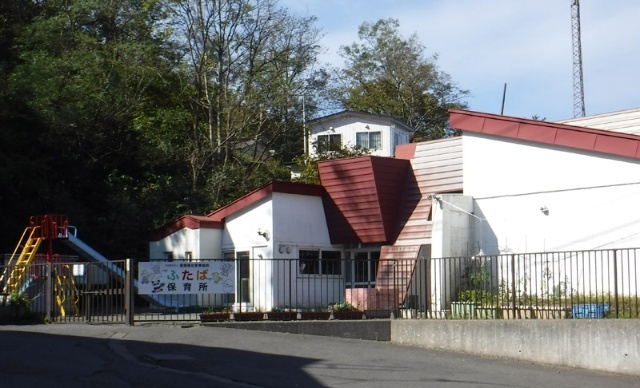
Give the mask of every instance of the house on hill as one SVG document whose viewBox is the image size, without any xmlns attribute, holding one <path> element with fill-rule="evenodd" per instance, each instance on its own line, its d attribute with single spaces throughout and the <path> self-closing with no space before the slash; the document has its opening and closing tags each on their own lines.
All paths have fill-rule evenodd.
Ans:
<svg viewBox="0 0 640 388">
<path fill-rule="evenodd" d="M 205 216 L 185 216 L 159 230 L 150 245 L 150 258 L 198 259 L 221 258 L 235 261 L 237 276 L 234 304 L 263 311 L 278 307 L 311 308 L 345 300 L 355 301 L 363 308 L 396 308 L 407 301 L 415 265 L 437 258 L 639 247 L 640 243 L 640 135 L 461 110 L 450 110 L 450 127 L 461 130 L 463 136 L 429 142 L 401 144 L 395 147 L 395 158 L 372 155 L 355 158 L 325 161 L 318 163 L 321 185 L 272 182 Z M 422 287 L 429 290 L 432 310 L 443 310 L 452 298 L 441 285 L 450 273 L 447 269 L 431 267 Z M 283 258 L 284 267 L 268 259 Z"/>
<path fill-rule="evenodd" d="M 358 111 L 351 111 L 347 110 L 308 121 L 307 126 L 309 134 L 307 148 L 311 154 L 341 148 L 345 146 L 357 147 L 370 150 L 372 155 L 393 157 L 397 146 L 409 143 L 413 129 L 398 119 L 388 116 Z"/>
</svg>

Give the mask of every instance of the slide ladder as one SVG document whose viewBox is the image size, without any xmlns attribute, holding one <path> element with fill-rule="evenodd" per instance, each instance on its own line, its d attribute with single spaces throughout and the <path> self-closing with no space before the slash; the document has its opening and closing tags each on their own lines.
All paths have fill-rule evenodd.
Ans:
<svg viewBox="0 0 640 388">
<path fill-rule="evenodd" d="M 9 263 L 5 269 L 3 274 L 0 278 L 0 284 L 4 283 L 3 293 L 8 294 L 18 293 L 22 289 L 29 271 L 29 267 L 36 254 L 41 243 L 45 239 L 38 234 L 39 226 L 29 226 L 24 231 L 19 243 L 10 258 Z M 8 273 L 8 279 L 6 277 Z"/>
<path fill-rule="evenodd" d="M 70 266 L 65 264 L 66 265 L 56 265 L 53 270 L 54 286 L 54 294 L 62 317 L 66 317 L 69 313 L 73 313 L 73 317 L 79 315 L 78 303 L 79 299 L 79 293 L 74 280 Z"/>
</svg>

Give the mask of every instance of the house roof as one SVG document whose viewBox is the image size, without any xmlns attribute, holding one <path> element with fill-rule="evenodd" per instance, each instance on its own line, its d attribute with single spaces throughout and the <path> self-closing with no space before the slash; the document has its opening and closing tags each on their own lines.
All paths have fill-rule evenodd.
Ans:
<svg viewBox="0 0 640 388">
<path fill-rule="evenodd" d="M 343 243 L 368 243 L 394 241 L 396 233 L 396 218 L 399 205 L 398 200 L 401 195 L 410 163 L 406 160 L 372 156 L 330 160 L 318 163 L 319 176 L 327 194 L 323 201 L 331 242 L 336 244 Z"/>
<path fill-rule="evenodd" d="M 582 117 L 557 121 L 557 123 L 566 124 L 584 127 L 600 129 L 631 134 L 640 135 L 640 108 L 633 108 L 635 109 L 630 109 Z"/>
<path fill-rule="evenodd" d="M 306 184 L 293 182 L 275 181 L 271 181 L 228 204 L 215 210 L 207 215 L 208 219 L 219 221 L 223 221 L 226 217 L 255 203 L 269 196 L 273 193 L 281 193 L 312 196 L 322 196 L 324 193 L 324 189 L 321 185 Z"/>
<path fill-rule="evenodd" d="M 462 110 L 450 110 L 450 127 L 459 130 L 539 143 L 626 157 L 640 159 L 640 136 L 591 128 L 512 117 Z"/>
<path fill-rule="evenodd" d="M 157 241 L 184 228 L 193 229 L 207 228 L 214 229 L 223 229 L 223 223 L 219 221 L 215 221 L 210 219 L 205 216 L 191 215 L 183 215 L 183 216 L 158 229 L 153 232 L 151 237 L 152 241 Z"/>
<path fill-rule="evenodd" d="M 167 224 L 153 232 L 151 240 L 156 241 L 170 235 L 183 228 L 196 229 L 202 228 L 219 229 L 223 229 L 225 218 L 234 213 L 250 206 L 274 193 L 281 193 L 314 196 L 323 196 L 325 192 L 323 186 L 291 182 L 276 181 L 272 181 L 219 208 L 210 213 L 205 216 L 193 215 L 185 215 Z"/>
<path fill-rule="evenodd" d="M 370 119 L 375 119 L 387 121 L 391 122 L 397 126 L 411 132 L 415 130 L 402 121 L 394 117 L 385 115 L 377 114 L 361 111 L 344 110 L 336 113 L 321 117 L 308 121 L 308 125 L 311 125 L 328 122 L 347 116 L 353 116 L 358 117 L 365 120 Z"/>
</svg>

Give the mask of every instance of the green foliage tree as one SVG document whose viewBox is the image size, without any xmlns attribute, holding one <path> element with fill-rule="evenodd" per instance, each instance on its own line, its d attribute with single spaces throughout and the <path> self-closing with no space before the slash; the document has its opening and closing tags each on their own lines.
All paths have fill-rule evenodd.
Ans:
<svg viewBox="0 0 640 388">
<path fill-rule="evenodd" d="M 310 88 L 319 87 L 326 82 L 326 73 L 317 67 L 320 32 L 314 25 L 315 17 L 297 18 L 277 6 L 276 0 L 172 0 L 171 5 L 171 17 L 187 60 L 183 68 L 185 95 L 190 101 L 191 133 L 185 150 L 192 174 L 193 191 L 206 189 L 210 197 L 209 206 L 217 206 L 235 198 L 238 191 L 244 192 L 273 178 L 281 178 L 286 172 L 282 166 L 277 168 L 273 161 L 288 161 L 302 150 L 302 141 L 300 119 L 302 115 L 301 100 Z M 229 176 L 233 172 L 243 179 Z"/>
<path fill-rule="evenodd" d="M 5 236 L 0 242 L 0 249 L 4 248 L 4 252 L 12 250 L 17 241 L 4 244 L 7 240 L 19 238 L 21 230 L 16 230 L 16 225 L 21 225 L 27 221 L 24 214 L 28 214 L 33 203 L 39 203 L 41 199 L 39 192 L 42 188 L 46 188 L 46 172 L 42 167 L 47 159 L 38 143 L 33 141 L 45 130 L 39 121 L 37 112 L 32 111 L 24 101 L 12 92 L 9 80 L 10 75 L 20 62 L 20 52 L 15 45 L 22 30 L 30 24 L 39 11 L 38 6 L 31 0 L 0 1 L 0 204 L 2 215 L 0 219 L 0 235 Z"/>
<path fill-rule="evenodd" d="M 414 141 L 437 139 L 452 134 L 448 129 L 448 109 L 466 107 L 463 99 L 469 92 L 460 89 L 452 82 L 449 75 L 438 70 L 436 64 L 437 56 L 424 57 L 425 48 L 414 34 L 407 38 L 402 37 L 399 32 L 399 22 L 395 19 L 387 19 L 371 23 L 363 23 L 359 28 L 358 34 L 360 42 L 340 47 L 340 54 L 346 61 L 346 67 L 338 72 L 338 83 L 333 90 L 333 94 L 346 109 L 364 111 L 392 116 L 404 121 L 416 130 L 414 134 Z"/>
<path fill-rule="evenodd" d="M 46 176 L 46 184 L 39 184 L 36 190 L 39 200 L 31 202 L 30 213 L 23 214 L 25 224 L 29 215 L 55 212 L 66 213 L 90 240 L 96 241 L 96 247 L 109 256 L 140 255 L 144 250 L 140 243 L 147 229 L 143 225 L 148 221 L 152 210 L 141 196 L 147 194 L 157 178 L 153 172 L 163 162 L 149 157 L 155 151 L 134 128 L 135 117 L 154 110 L 156 105 L 166 100 L 162 92 L 170 83 L 174 66 L 172 59 L 176 57 L 161 25 L 166 16 L 162 2 L 129 0 L 106 2 L 95 0 L 52 1 L 37 3 L 36 15 L 18 30 L 12 48 L 17 54 L 17 62 L 5 79 L 12 98 L 24 106 L 37 118 L 37 124 L 28 130 L 29 141 L 38 148 L 37 159 L 29 158 L 31 166 Z M 33 127 L 42 128 L 40 133 L 33 132 Z"/>
<path fill-rule="evenodd" d="M 361 148 L 357 146 L 347 145 L 343 145 L 342 147 L 330 150 L 327 150 L 306 155 L 300 155 L 294 158 L 294 161 L 300 170 L 300 175 L 294 180 L 298 182 L 310 184 L 321 184 L 318 169 L 318 162 L 329 160 L 349 158 L 362 156 L 370 154 L 370 150 Z M 317 149 L 317 143 L 315 143 L 311 146 Z"/>
</svg>

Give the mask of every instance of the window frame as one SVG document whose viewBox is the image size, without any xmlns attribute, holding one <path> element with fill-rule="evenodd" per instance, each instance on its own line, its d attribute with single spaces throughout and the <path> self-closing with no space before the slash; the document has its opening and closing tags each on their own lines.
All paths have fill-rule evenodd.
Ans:
<svg viewBox="0 0 640 388">
<path fill-rule="evenodd" d="M 349 257 L 345 262 L 345 268 L 344 272 L 345 280 L 345 287 L 350 288 L 375 288 L 381 253 L 380 249 L 376 249 L 372 250 L 362 250 L 352 251 L 349 253 Z M 366 254 L 366 260 L 357 256 L 361 256 Z"/>
<path fill-rule="evenodd" d="M 356 146 L 362 149 L 375 150 L 383 150 L 382 131 L 362 131 L 360 132 L 356 132 Z M 371 147 L 372 141 L 372 135 L 378 135 L 379 139 L 379 143 L 377 147 Z M 362 135 L 366 135 L 366 145 L 365 147 L 359 139 Z"/>
<path fill-rule="evenodd" d="M 339 151 L 342 147 L 342 134 L 338 133 L 330 133 L 326 134 L 318 134 L 316 137 L 316 152 L 319 153 L 333 151 Z M 338 139 L 338 143 L 331 141 L 336 138 Z"/>
<path fill-rule="evenodd" d="M 306 277 L 307 276 L 323 276 L 342 277 L 343 271 L 342 267 L 343 253 L 341 250 L 329 249 L 317 249 L 303 248 L 298 250 L 298 268 L 297 272 L 298 276 Z M 308 270 L 304 261 L 310 262 L 309 261 L 313 260 L 310 264 Z M 330 266 L 329 263 L 333 262 L 337 261 L 337 267 L 335 264 Z M 333 256 L 337 254 L 338 258 L 334 257 L 326 258 L 328 256 Z M 311 257 L 311 254 L 315 254 L 318 258 Z M 310 255 L 310 257 L 302 257 L 305 255 Z"/>
</svg>

